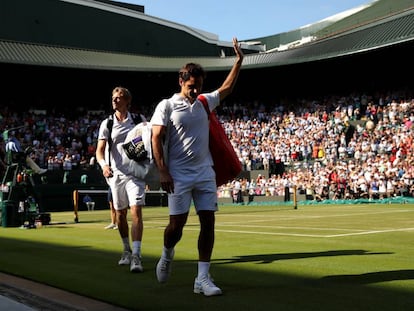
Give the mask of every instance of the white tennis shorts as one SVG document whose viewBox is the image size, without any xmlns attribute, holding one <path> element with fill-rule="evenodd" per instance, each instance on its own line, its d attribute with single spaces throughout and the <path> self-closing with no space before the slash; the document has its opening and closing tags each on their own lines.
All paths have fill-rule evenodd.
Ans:
<svg viewBox="0 0 414 311">
<path fill-rule="evenodd" d="M 193 200 L 197 212 L 203 210 L 218 211 L 217 200 L 217 188 L 215 178 L 215 173 L 212 167 L 207 166 L 197 170 L 189 169 L 171 172 L 174 182 L 174 193 L 168 194 L 169 215 L 177 215 L 189 212 Z"/>
<path fill-rule="evenodd" d="M 112 177 L 106 179 L 111 189 L 113 201 L 114 208 L 117 210 L 121 210 L 135 205 L 138 206 L 145 206 L 145 181 L 136 178 L 132 176 L 122 175 L 115 175 Z"/>
</svg>

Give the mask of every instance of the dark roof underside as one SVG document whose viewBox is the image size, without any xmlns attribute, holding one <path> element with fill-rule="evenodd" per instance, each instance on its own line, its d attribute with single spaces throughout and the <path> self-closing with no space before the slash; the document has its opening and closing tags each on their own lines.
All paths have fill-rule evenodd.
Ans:
<svg viewBox="0 0 414 311">
<path fill-rule="evenodd" d="M 183 62 L 193 61 L 201 64 L 208 70 L 224 71 L 232 66 L 234 58 L 230 57 L 184 57 L 157 57 L 78 49 L 2 40 L 0 44 L 0 63 L 19 64 L 56 67 L 106 70 L 146 72 L 175 72 Z M 295 48 L 284 51 L 261 53 L 246 55 L 243 68 L 251 68 L 272 67 L 314 61 L 369 51 L 414 40 L 414 10 L 410 10 L 403 13 L 353 30 L 325 40 L 317 41 Z"/>
</svg>

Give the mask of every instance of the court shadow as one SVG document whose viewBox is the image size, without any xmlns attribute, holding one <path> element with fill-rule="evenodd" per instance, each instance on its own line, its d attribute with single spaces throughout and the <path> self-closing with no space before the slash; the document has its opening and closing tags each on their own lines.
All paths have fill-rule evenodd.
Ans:
<svg viewBox="0 0 414 311">
<path fill-rule="evenodd" d="M 372 252 L 365 250 L 335 250 L 331 251 L 315 252 L 293 253 L 267 254 L 262 254 L 242 256 L 235 256 L 231 258 L 225 259 L 219 259 L 211 260 L 218 264 L 229 264 L 247 262 L 256 262 L 259 264 L 266 264 L 281 260 L 298 259 L 320 257 L 343 256 L 350 256 L 361 255 L 365 256 L 369 255 L 373 255 L 392 254 L 391 252 Z"/>
<path fill-rule="evenodd" d="M 414 269 L 406 269 L 404 270 L 382 271 L 351 275 L 337 275 L 327 276 L 320 279 L 322 280 L 326 280 L 334 282 L 346 283 L 351 284 L 366 284 L 384 282 L 388 281 L 403 280 L 410 280 L 414 279 Z"/>
</svg>

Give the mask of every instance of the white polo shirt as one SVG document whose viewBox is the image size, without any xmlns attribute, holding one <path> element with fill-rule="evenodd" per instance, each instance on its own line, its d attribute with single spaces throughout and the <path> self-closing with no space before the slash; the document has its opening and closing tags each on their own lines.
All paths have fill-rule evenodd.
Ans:
<svg viewBox="0 0 414 311">
<path fill-rule="evenodd" d="M 196 170 L 199 168 L 213 165 L 213 161 L 209 149 L 209 123 L 207 114 L 202 102 L 197 99 L 192 105 L 187 99 L 182 97 L 177 93 L 170 98 L 162 101 L 157 105 L 151 120 L 151 124 L 156 125 L 162 125 L 167 127 L 168 150 L 167 164 L 171 173 L 182 170 Z M 220 103 L 219 94 L 217 90 L 210 93 L 203 94 L 207 100 L 210 110 L 214 110 Z"/>
<path fill-rule="evenodd" d="M 108 142 L 109 132 L 107 125 L 108 119 L 103 120 L 100 126 L 99 130 L 98 139 L 102 139 L 107 141 L 105 152 L 105 159 L 108 164 L 110 163 L 114 174 L 119 174 L 130 175 L 130 161 L 123 150 L 122 146 L 125 141 L 128 132 L 136 126 L 132 117 L 129 111 L 126 119 L 121 123 L 116 117 L 114 113 L 113 118 L 113 125 L 111 133 L 112 141 L 112 146 L 110 152 L 110 162 L 108 156 L 108 150 L 109 146 Z"/>
</svg>

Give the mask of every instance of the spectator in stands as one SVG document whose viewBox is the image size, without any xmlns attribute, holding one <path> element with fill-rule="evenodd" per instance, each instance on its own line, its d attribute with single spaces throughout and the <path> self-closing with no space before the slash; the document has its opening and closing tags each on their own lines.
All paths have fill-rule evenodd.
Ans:
<svg viewBox="0 0 414 311">
<path fill-rule="evenodd" d="M 284 202 L 286 202 L 290 201 L 290 190 L 291 184 L 289 179 L 288 178 L 284 178 L 283 180 L 284 192 Z"/>
<path fill-rule="evenodd" d="M 242 180 L 240 179 L 236 179 L 234 180 L 233 189 L 233 203 L 244 203 L 242 192 Z"/>
<path fill-rule="evenodd" d="M 72 158 L 69 152 L 67 152 L 64 157 L 63 160 L 63 164 L 62 162 L 63 168 L 63 170 L 67 171 L 72 170 Z"/>
<path fill-rule="evenodd" d="M 215 213 L 217 209 L 217 189 L 211 156 L 208 148 L 208 118 L 202 103 L 196 98 L 202 90 L 205 74 L 203 69 L 199 64 L 188 63 L 179 72 L 180 93 L 174 94 L 170 99 L 161 101 L 157 106 L 151 120 L 153 127 L 152 144 L 154 157 L 160 173 L 160 180 L 162 188 L 168 193 L 169 217 L 169 222 L 164 232 L 164 243 L 161 257 L 156 267 L 156 274 L 159 282 L 166 282 L 170 275 L 175 246 L 181 239 L 184 226 L 187 220 L 192 200 L 193 199 L 200 223 L 200 230 L 198 242 L 198 273 L 194 283 L 194 293 L 202 293 L 206 296 L 221 295 L 223 291 L 214 284 L 209 274 L 210 262 L 214 244 L 215 232 Z M 243 60 L 243 54 L 238 41 L 234 37 L 233 45 L 236 56 L 236 60 L 224 83 L 216 90 L 204 95 L 212 112 L 225 97 L 231 93 L 235 85 Z M 168 155 L 163 153 L 163 142 L 166 135 L 168 143 Z"/>
<path fill-rule="evenodd" d="M 115 87 L 112 92 L 112 107 L 114 111 L 112 129 L 108 129 L 108 118 L 102 121 L 99 129 L 97 149 L 96 150 L 96 159 L 102 169 L 102 173 L 111 189 L 114 207 L 116 211 L 117 226 L 122 240 L 124 250 L 121 258 L 118 263 L 120 265 L 129 265 L 131 272 L 142 272 L 143 268 L 141 260 L 141 245 L 143 232 L 142 208 L 145 203 L 145 181 L 137 178 L 130 172 L 130 166 L 122 147 L 123 144 L 129 131 L 135 127 L 135 123 L 129 109 L 132 98 L 130 91 L 123 87 Z M 132 221 L 131 229 L 132 249 L 131 248 L 129 238 L 129 229 L 127 217 L 128 206 L 130 208 Z"/>
</svg>

